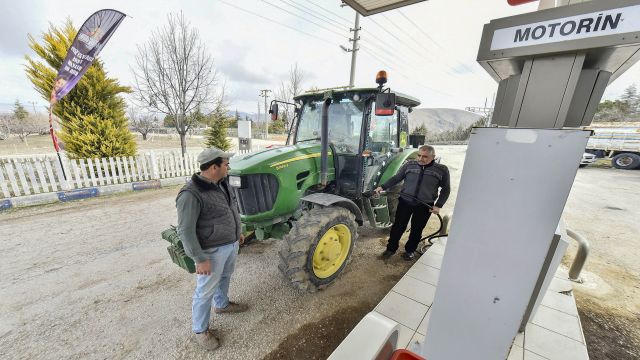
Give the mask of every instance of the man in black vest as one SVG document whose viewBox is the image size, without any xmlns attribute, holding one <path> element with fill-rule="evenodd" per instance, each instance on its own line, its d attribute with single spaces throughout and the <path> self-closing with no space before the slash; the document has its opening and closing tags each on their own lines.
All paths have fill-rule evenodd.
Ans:
<svg viewBox="0 0 640 360">
<path fill-rule="evenodd" d="M 219 347 L 219 340 L 209 327 L 212 302 L 216 313 L 234 313 L 246 311 L 249 306 L 229 301 L 228 294 L 231 275 L 234 271 L 239 245 L 244 239 L 241 233 L 240 218 L 235 199 L 226 181 L 229 167 L 229 158 L 234 155 L 215 148 L 208 148 L 198 155 L 201 172 L 194 174 L 190 182 L 181 189 L 176 200 L 178 216 L 178 225 L 177 230 L 187 255 L 193 259 L 196 264 L 197 283 L 192 302 L 192 328 L 197 342 L 207 349 L 213 350 Z"/>
<path fill-rule="evenodd" d="M 386 249 L 381 256 L 383 260 L 389 259 L 398 249 L 400 239 L 411 218 L 411 229 L 408 241 L 405 245 L 404 259 L 410 261 L 415 259 L 415 252 L 422 236 L 422 232 L 427 223 L 431 213 L 438 213 L 448 199 L 450 192 L 450 178 L 448 168 L 444 165 L 435 162 L 435 149 L 431 146 L 425 145 L 419 148 L 416 161 L 409 161 L 403 165 L 395 175 L 375 190 L 378 193 L 391 187 L 404 180 L 396 212 L 394 224 L 391 229 L 390 236 Z"/>
</svg>

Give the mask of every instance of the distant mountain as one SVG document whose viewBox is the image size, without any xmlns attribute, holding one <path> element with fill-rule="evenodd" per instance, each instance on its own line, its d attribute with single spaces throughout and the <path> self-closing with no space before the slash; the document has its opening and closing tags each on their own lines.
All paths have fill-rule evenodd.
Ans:
<svg viewBox="0 0 640 360">
<path fill-rule="evenodd" d="M 250 113 L 239 111 L 238 112 L 241 120 L 245 120 L 246 118 L 244 117 L 248 117 L 250 120 L 255 122 L 256 120 L 261 121 L 259 122 L 264 122 L 264 114 L 259 114 L 261 115 L 259 120 L 258 119 L 258 115 L 255 113 Z M 228 111 L 228 115 L 231 117 L 235 117 L 235 110 L 231 111 Z"/>
<path fill-rule="evenodd" d="M 414 109 L 409 115 L 409 123 L 410 131 L 423 124 L 427 129 L 428 132 L 433 134 L 456 129 L 461 126 L 468 127 L 482 117 L 477 114 L 462 110 L 446 108 L 424 108 L 422 109 Z"/>
<path fill-rule="evenodd" d="M 420 109 L 414 109 L 409 115 L 409 121 L 410 131 L 422 124 L 424 124 L 429 132 L 433 134 L 449 130 L 454 130 L 461 126 L 467 127 L 477 121 L 481 116 L 477 114 L 458 109 L 442 108 L 424 108 Z M 264 122 L 264 114 L 260 114 L 260 119 L 257 113 L 250 113 L 238 111 L 239 115 L 243 121 L 247 115 L 253 122 Z M 231 117 L 235 116 L 235 110 L 227 112 Z"/>
</svg>

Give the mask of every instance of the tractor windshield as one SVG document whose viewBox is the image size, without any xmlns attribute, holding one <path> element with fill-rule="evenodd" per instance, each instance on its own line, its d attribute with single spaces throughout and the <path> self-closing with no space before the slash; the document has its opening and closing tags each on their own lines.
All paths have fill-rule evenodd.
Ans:
<svg viewBox="0 0 640 360">
<path fill-rule="evenodd" d="M 355 102 L 349 99 L 344 99 L 338 102 L 334 102 L 330 105 L 328 110 L 329 114 L 328 123 L 329 127 L 328 138 L 329 143 L 334 145 L 337 152 L 342 153 L 357 154 L 359 145 L 364 107 L 364 101 Z M 321 121 L 323 101 L 313 101 L 305 103 L 303 107 L 296 136 L 296 142 L 306 142 L 308 141 L 319 142 L 321 133 Z"/>
</svg>

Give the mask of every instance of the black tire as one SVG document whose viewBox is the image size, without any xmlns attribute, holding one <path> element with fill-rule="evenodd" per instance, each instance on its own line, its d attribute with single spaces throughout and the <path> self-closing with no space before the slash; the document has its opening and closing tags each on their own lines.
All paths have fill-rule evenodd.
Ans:
<svg viewBox="0 0 640 360">
<path fill-rule="evenodd" d="M 640 155 L 632 153 L 620 153 L 622 154 L 615 155 L 612 159 L 612 166 L 618 169 L 630 170 L 640 168 Z"/>
<path fill-rule="evenodd" d="M 588 166 L 588 164 L 581 164 L 580 163 L 579 168 L 584 168 Z"/>
<path fill-rule="evenodd" d="M 350 260 L 354 245 L 358 236 L 355 216 L 345 208 L 337 207 L 316 207 L 305 213 L 299 220 L 294 222 L 290 232 L 284 236 L 280 252 L 280 260 L 279 269 L 294 288 L 310 292 L 324 289 L 340 275 Z M 345 225 L 350 230 L 351 240 L 346 259 L 336 272 L 329 277 L 321 278 L 315 275 L 313 264 L 313 255 L 320 240 L 328 230 L 339 224 Z"/>
</svg>

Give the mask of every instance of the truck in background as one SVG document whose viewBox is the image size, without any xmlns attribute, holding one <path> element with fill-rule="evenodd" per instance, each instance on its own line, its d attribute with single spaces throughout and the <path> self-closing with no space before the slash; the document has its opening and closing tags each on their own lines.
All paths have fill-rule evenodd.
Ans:
<svg viewBox="0 0 640 360">
<path fill-rule="evenodd" d="M 594 132 L 588 142 L 585 152 L 592 154 L 599 158 L 607 158 L 611 159 L 612 166 L 618 169 L 632 170 L 640 168 L 640 123 L 631 123 L 599 124 L 595 123 L 590 127 Z"/>
</svg>

